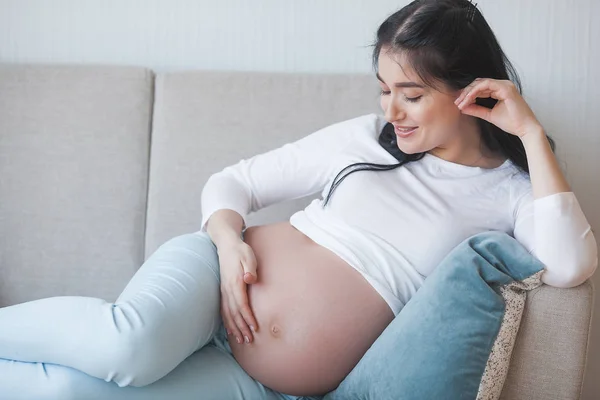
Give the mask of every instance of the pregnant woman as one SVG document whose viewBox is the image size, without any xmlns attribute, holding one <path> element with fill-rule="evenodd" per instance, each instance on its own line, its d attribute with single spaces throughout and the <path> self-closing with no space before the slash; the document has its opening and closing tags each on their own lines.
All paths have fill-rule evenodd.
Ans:
<svg viewBox="0 0 600 400">
<path fill-rule="evenodd" d="M 299 140 L 228 167 L 210 177 L 202 193 L 203 220 L 198 232 L 177 237 L 162 245 L 137 272 L 115 303 L 80 297 L 48 298 L 0 309 L 0 399 L 287 399 L 324 394 L 335 389 L 448 253 L 469 236 L 495 229 L 513 236 L 545 265 L 542 282 L 559 287 L 576 287 L 592 275 L 597 265 L 596 240 L 553 155 L 553 144 L 520 94 L 519 80 L 480 11 L 467 0 L 414 1 L 385 20 L 378 30 L 372 58 L 381 90 L 382 115 L 366 115 L 328 126 Z M 245 228 L 247 214 L 272 204 L 317 193 L 322 195 L 285 222 Z"/>
</svg>

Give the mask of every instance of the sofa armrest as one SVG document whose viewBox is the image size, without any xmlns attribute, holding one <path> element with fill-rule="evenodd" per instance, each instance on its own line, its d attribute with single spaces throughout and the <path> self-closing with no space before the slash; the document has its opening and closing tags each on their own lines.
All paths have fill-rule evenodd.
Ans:
<svg viewBox="0 0 600 400">
<path fill-rule="evenodd" d="M 579 399 L 581 394 L 586 364 L 594 300 L 594 288 L 592 282 L 589 280 L 577 287 L 569 289 L 561 289 L 545 285 L 532 291 L 528 295 L 519 333 L 516 341 L 508 374 L 501 397 L 502 400 L 517 400 L 521 399 L 534 400 L 545 400 L 558 399 L 562 400 Z"/>
</svg>

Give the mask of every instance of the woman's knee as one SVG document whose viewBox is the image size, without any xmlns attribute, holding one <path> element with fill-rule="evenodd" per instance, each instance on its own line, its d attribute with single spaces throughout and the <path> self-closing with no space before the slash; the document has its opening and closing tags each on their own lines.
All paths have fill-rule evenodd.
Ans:
<svg viewBox="0 0 600 400">
<path fill-rule="evenodd" d="M 156 252 L 170 251 L 177 252 L 181 252 L 187 256 L 192 255 L 197 258 L 198 262 L 202 263 L 213 271 L 218 279 L 220 279 L 219 266 L 219 260 L 216 246 L 205 231 L 185 234 L 171 238 L 159 247 Z"/>
<path fill-rule="evenodd" d="M 208 251 L 209 254 L 217 255 L 217 250 L 216 246 L 207 233 L 203 232 L 197 232 L 193 233 L 188 233 L 173 237 L 161 245 L 161 247 L 183 247 L 198 251 L 204 253 L 204 251 Z"/>
<path fill-rule="evenodd" d="M 177 266 L 177 270 L 188 271 L 177 278 L 181 280 L 172 291 L 158 283 L 160 290 L 150 296 L 140 296 L 136 291 L 123 302 L 111 306 L 112 320 L 116 322 L 113 330 L 100 341 L 103 350 L 97 351 L 101 360 L 97 360 L 100 374 L 103 379 L 116 382 L 120 386 L 145 386 L 161 378 L 173 369 L 176 365 L 197 348 L 199 339 L 210 337 L 219 313 L 218 258 L 214 244 L 207 235 L 195 233 L 177 236 L 164 243 L 157 251 L 157 260 L 160 264 L 171 263 Z M 193 295 L 202 286 L 202 298 L 186 302 L 178 301 L 184 298 L 175 293 L 183 287 L 190 288 L 181 295 L 194 299 Z M 203 270 L 208 267 L 211 271 L 208 275 L 187 272 L 194 270 Z M 154 307 L 159 307 L 158 317 L 153 313 Z M 187 302 L 189 306 L 179 310 L 179 306 Z M 144 303 L 141 299 L 150 299 L 151 303 Z M 197 281 L 208 282 L 201 286 Z M 165 281 L 171 284 L 175 278 Z M 196 332 L 194 326 L 203 332 Z M 171 304 L 174 297 L 179 299 Z M 182 255 L 173 254 L 169 255 L 171 251 Z"/>
<path fill-rule="evenodd" d="M 107 381 L 113 381 L 119 386 L 144 386 L 152 383 L 166 375 L 174 366 L 169 367 L 168 361 L 171 357 L 166 353 L 170 348 L 167 342 L 162 340 L 160 333 L 146 329 L 138 332 L 121 333 L 106 344 L 105 349 L 100 356 L 101 360 L 91 360 L 100 370 L 97 376 Z"/>
</svg>

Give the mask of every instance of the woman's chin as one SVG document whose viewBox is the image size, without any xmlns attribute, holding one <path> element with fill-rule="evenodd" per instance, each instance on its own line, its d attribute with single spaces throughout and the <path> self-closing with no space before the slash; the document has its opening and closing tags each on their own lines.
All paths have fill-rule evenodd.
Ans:
<svg viewBox="0 0 600 400">
<path fill-rule="evenodd" d="M 398 144 L 398 148 L 405 154 L 409 155 L 422 153 L 428 151 L 428 149 L 425 149 L 421 147 L 415 146 L 405 146 Z"/>
</svg>

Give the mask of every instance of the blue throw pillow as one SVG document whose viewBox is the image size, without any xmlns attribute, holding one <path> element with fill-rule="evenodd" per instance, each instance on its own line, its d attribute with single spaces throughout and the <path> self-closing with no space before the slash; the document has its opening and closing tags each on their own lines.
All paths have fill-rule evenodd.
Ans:
<svg viewBox="0 0 600 400">
<path fill-rule="evenodd" d="M 541 285 L 540 278 L 544 265 L 512 237 L 502 232 L 490 231 L 473 236 L 465 240 L 448 254 L 404 308 L 390 324 L 337 389 L 325 396 L 324 400 L 368 399 L 372 400 L 475 399 L 498 399 L 505 380 L 525 301 L 526 292 Z"/>
</svg>

